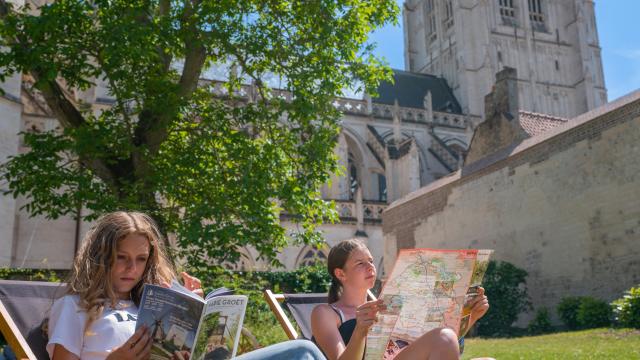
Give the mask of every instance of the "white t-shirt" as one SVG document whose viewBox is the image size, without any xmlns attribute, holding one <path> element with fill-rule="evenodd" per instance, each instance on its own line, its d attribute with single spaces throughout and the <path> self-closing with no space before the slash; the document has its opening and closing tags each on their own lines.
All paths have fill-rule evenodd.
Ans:
<svg viewBox="0 0 640 360">
<path fill-rule="evenodd" d="M 87 313 L 79 307 L 79 295 L 67 295 L 54 302 L 49 319 L 49 341 L 46 347 L 50 357 L 52 357 L 55 343 L 60 345 L 83 360 L 104 360 L 111 351 L 125 343 L 134 333 L 138 310 L 137 306 L 131 301 L 125 300 L 120 300 L 115 309 L 106 306 L 102 314 L 85 329 Z"/>
</svg>

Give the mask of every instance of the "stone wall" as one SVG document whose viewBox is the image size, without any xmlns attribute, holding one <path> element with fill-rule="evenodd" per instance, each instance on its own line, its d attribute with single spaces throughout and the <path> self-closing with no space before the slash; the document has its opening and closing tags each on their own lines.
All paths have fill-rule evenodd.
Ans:
<svg viewBox="0 0 640 360">
<path fill-rule="evenodd" d="M 20 117 L 21 107 L 18 102 L 2 97 L 0 101 L 0 132 L 0 163 L 4 163 L 8 157 L 17 155 L 18 149 L 18 143 L 19 139 L 16 135 L 20 130 L 21 121 Z M 0 181 L 0 267 L 10 266 L 11 262 L 14 244 L 13 245 L 16 211 L 16 202 L 14 198 L 10 196 L 2 196 L 2 192 L 8 189 L 8 185 Z"/>
<path fill-rule="evenodd" d="M 624 290 L 640 282 L 640 91 L 573 119 L 566 124 L 513 146 L 480 161 L 466 166 L 454 175 L 440 180 L 392 204 L 383 214 L 383 228 L 385 244 L 385 267 L 390 267 L 398 249 L 418 247 L 435 248 L 491 248 L 496 250 L 495 259 L 508 261 L 529 272 L 527 284 L 534 308 L 548 307 L 555 317 L 555 306 L 564 297 L 572 295 L 590 295 L 609 301 L 620 296 Z"/>
<path fill-rule="evenodd" d="M 4 81 L 0 83 L 0 88 L 4 94 L 0 96 L 0 164 L 5 162 L 9 157 L 17 155 L 19 150 L 19 138 L 17 135 L 21 130 L 22 121 L 21 116 L 22 107 L 20 103 L 21 83 L 21 77 L 18 73 L 10 76 Z M 14 238 L 16 211 L 16 202 L 14 198 L 10 196 L 2 196 L 2 192 L 7 190 L 8 185 L 0 180 L 0 267 L 5 267 L 11 264 L 12 257 L 14 250 Z M 20 6 L 20 1 L 15 3 Z"/>
</svg>

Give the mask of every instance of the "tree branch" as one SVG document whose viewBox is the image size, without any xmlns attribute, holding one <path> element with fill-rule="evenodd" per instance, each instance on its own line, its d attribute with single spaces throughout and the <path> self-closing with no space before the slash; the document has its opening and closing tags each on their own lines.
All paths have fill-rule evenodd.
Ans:
<svg viewBox="0 0 640 360">
<path fill-rule="evenodd" d="M 202 35 L 196 23 L 197 21 L 194 16 L 196 7 L 199 6 L 199 1 L 194 0 L 191 5 L 186 4 L 183 16 L 181 20 L 181 24 L 184 28 L 185 33 L 188 34 L 184 39 L 185 50 L 185 60 L 184 65 L 179 83 L 178 94 L 181 98 L 189 98 L 197 86 L 207 55 L 206 49 L 202 43 Z"/>
<path fill-rule="evenodd" d="M 205 47 L 197 41 L 197 42 L 191 44 L 187 44 L 187 53 L 186 53 L 184 65 L 181 77 L 179 82 L 178 95 L 183 98 L 189 98 L 190 96 L 197 87 L 199 78 L 207 56 Z"/>
<path fill-rule="evenodd" d="M 199 1 L 195 1 L 191 4 L 186 2 L 181 22 L 184 33 L 188 35 L 183 39 L 186 50 L 184 64 L 176 93 L 178 99 L 188 100 L 196 89 L 200 78 L 202 69 L 206 60 L 207 54 L 206 49 L 201 40 L 200 31 L 197 26 L 194 18 L 195 6 L 199 5 Z M 141 111 L 138 124 L 135 131 L 135 140 L 137 144 L 146 144 L 151 154 L 155 154 L 159 149 L 161 143 L 167 138 L 168 134 L 167 129 L 174 115 L 171 111 L 161 113 L 157 113 L 152 109 L 145 108 Z M 137 156 L 136 159 L 140 160 Z"/>
<path fill-rule="evenodd" d="M 160 0 L 158 8 L 158 14 L 160 18 L 170 16 L 171 9 L 171 5 L 170 0 Z M 166 73 L 169 69 L 171 64 L 172 59 L 172 55 L 165 53 L 163 49 L 158 45 L 157 50 L 158 54 L 163 62 L 163 69 Z"/>
<path fill-rule="evenodd" d="M 64 128 L 77 128 L 87 123 L 86 121 L 81 113 L 75 106 L 66 96 L 62 88 L 56 80 L 52 80 L 40 81 L 41 77 L 37 70 L 33 70 L 31 73 L 35 80 L 35 86 L 42 94 L 48 106 Z"/>
</svg>

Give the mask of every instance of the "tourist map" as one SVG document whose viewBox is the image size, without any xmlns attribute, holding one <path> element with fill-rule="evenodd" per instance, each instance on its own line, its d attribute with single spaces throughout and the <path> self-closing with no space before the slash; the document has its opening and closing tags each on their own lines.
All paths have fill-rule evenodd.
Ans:
<svg viewBox="0 0 640 360">
<path fill-rule="evenodd" d="M 485 260 L 480 268 L 486 269 L 488 258 L 487 251 L 481 251 L 470 249 L 460 250 L 406 249 L 400 251 L 393 269 L 379 297 L 387 306 L 387 310 L 378 314 L 378 322 L 371 327 L 367 338 L 365 360 L 393 359 L 400 350 L 430 330 L 440 327 L 449 327 L 453 329 L 460 329 L 463 308 L 467 292 L 473 278 L 477 281 L 478 274 L 482 278 L 484 270 L 474 276 L 474 270 L 480 257 Z"/>
</svg>

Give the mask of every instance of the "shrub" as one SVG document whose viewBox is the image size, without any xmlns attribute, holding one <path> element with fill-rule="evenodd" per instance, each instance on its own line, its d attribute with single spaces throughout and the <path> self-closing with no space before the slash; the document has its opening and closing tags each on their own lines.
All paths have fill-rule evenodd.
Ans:
<svg viewBox="0 0 640 360">
<path fill-rule="evenodd" d="M 537 335 L 552 332 L 553 328 L 550 319 L 549 313 L 547 309 L 543 307 L 543 308 L 538 309 L 534 318 L 529 324 L 527 329 L 530 335 Z"/>
<path fill-rule="evenodd" d="M 516 321 L 519 314 L 524 311 L 530 309 L 530 303 L 527 296 L 526 281 L 527 272 L 507 262 L 501 262 L 491 261 L 488 266 L 483 282 L 483 286 L 489 299 L 490 308 L 486 315 L 478 321 L 477 334 L 483 336 L 507 336 L 513 334 L 512 324 Z"/>
<path fill-rule="evenodd" d="M 611 304 L 613 307 L 614 318 L 617 324 L 624 327 L 628 327 L 640 329 L 640 286 L 636 287 L 633 287 L 625 292 L 625 295 L 621 298 L 616 300 Z"/>
<path fill-rule="evenodd" d="M 32 269 L 30 268 L 0 268 L 0 279 L 9 280 L 37 281 L 60 282 L 64 280 L 69 272 L 69 270 Z"/>
<path fill-rule="evenodd" d="M 577 313 L 577 321 L 580 328 L 585 329 L 610 326 L 611 324 L 612 310 L 610 305 L 604 301 L 589 297 L 582 297 Z"/>
<path fill-rule="evenodd" d="M 566 327 L 570 330 L 575 330 L 579 328 L 579 324 L 577 318 L 578 309 L 580 305 L 582 298 L 580 297 L 566 297 L 561 300 L 557 307 L 557 311 L 558 315 Z"/>
<path fill-rule="evenodd" d="M 249 304 L 245 315 L 244 326 L 250 330 L 262 346 L 285 341 L 287 337 L 263 297 L 262 291 L 267 288 L 277 293 L 318 293 L 327 292 L 330 284 L 330 278 L 324 265 L 308 266 L 292 271 L 271 272 L 267 271 L 234 272 L 216 267 L 193 268 L 185 270 L 199 278 L 205 286 L 205 293 L 215 288 L 223 286 L 233 290 L 237 293 L 247 295 L 249 299 Z M 239 354 L 251 350 L 248 344 L 240 343 Z"/>
</svg>

